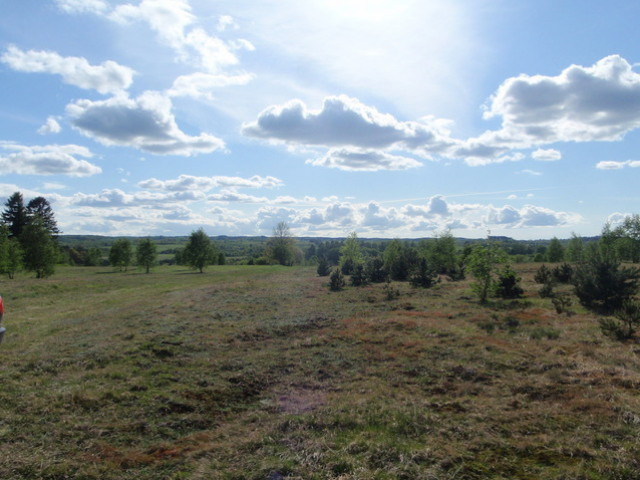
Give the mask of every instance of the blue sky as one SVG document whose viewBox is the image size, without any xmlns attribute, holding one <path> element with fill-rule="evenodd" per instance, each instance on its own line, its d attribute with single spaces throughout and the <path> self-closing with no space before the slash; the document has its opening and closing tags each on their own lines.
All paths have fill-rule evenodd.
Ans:
<svg viewBox="0 0 640 480">
<path fill-rule="evenodd" d="M 606 221 L 614 223 L 639 210 L 640 136 L 640 34 L 635 23 L 640 16 L 640 3 L 627 1 L 369 0 L 129 0 L 9 0 L 2 3 L 0 35 L 0 202 L 18 190 L 28 199 L 41 195 L 50 200 L 64 234 L 141 235 L 185 235 L 200 227 L 211 235 L 269 235 L 277 222 L 286 221 L 297 236 L 345 236 L 354 230 L 361 237 L 430 237 L 449 228 L 455 236 L 505 235 L 523 239 L 597 235 Z"/>
</svg>

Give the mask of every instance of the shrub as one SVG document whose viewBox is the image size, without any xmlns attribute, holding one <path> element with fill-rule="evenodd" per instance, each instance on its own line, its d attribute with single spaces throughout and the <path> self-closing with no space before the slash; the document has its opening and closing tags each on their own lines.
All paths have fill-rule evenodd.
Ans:
<svg viewBox="0 0 640 480">
<path fill-rule="evenodd" d="M 352 286 L 363 286 L 368 283 L 367 278 L 363 264 L 357 264 L 355 267 L 351 277 L 350 282 Z"/>
<path fill-rule="evenodd" d="M 388 275 L 383 288 L 384 292 L 385 292 L 386 300 L 390 301 L 395 299 L 399 297 L 400 295 L 399 289 L 393 287 L 393 286 L 390 275 L 389 277 Z"/>
<path fill-rule="evenodd" d="M 550 298 L 554 296 L 553 287 L 553 283 L 551 282 L 546 282 L 538 291 L 538 293 L 541 298 Z"/>
<path fill-rule="evenodd" d="M 616 311 L 613 318 L 610 317 L 599 320 L 601 330 L 605 335 L 619 340 L 630 339 L 635 333 L 636 328 L 640 323 L 640 303 L 634 300 L 627 300 L 622 303 L 621 308 Z"/>
<path fill-rule="evenodd" d="M 387 273 L 384 267 L 384 262 L 381 258 L 377 257 L 373 257 L 368 260 L 365 268 L 365 272 L 367 276 L 369 282 L 374 283 L 381 283 L 385 281 L 387 277 Z"/>
<path fill-rule="evenodd" d="M 558 266 L 553 269 L 552 274 L 554 280 L 560 283 L 570 283 L 572 279 L 573 275 L 573 267 L 567 263 L 563 263 L 562 265 Z"/>
<path fill-rule="evenodd" d="M 330 276 L 330 291 L 340 291 L 345 285 L 345 280 L 340 268 L 338 267 L 333 270 Z"/>
<path fill-rule="evenodd" d="M 438 275 L 435 269 L 431 268 L 427 263 L 426 259 L 422 258 L 418 263 L 416 268 L 410 278 L 411 285 L 415 287 L 430 288 L 438 282 Z"/>
<path fill-rule="evenodd" d="M 580 303 L 586 307 L 602 313 L 610 313 L 622 308 L 623 303 L 631 298 L 638 291 L 638 281 L 640 277 L 640 272 L 637 268 L 629 267 L 621 267 L 620 263 L 611 256 L 595 252 L 587 261 L 575 269 L 573 283 L 575 287 L 575 292 L 579 299 Z"/>
<path fill-rule="evenodd" d="M 539 284 L 545 284 L 549 283 L 552 279 L 552 274 L 549 268 L 543 264 L 536 272 L 534 277 L 534 281 Z"/>
<path fill-rule="evenodd" d="M 318 259 L 317 274 L 320 276 L 327 276 L 329 275 L 331 270 L 329 266 L 328 261 L 323 257 L 322 257 Z"/>
<path fill-rule="evenodd" d="M 572 303 L 570 296 L 566 293 L 562 293 L 564 294 L 560 294 L 552 296 L 552 302 L 554 306 L 557 313 L 560 314 L 565 313 L 569 316 L 571 312 L 568 310 Z"/>
<path fill-rule="evenodd" d="M 497 295 L 505 299 L 510 299 L 522 297 L 523 291 L 519 284 L 520 279 L 512 268 L 508 265 L 503 268 L 503 269 L 498 276 L 496 291 Z"/>
<path fill-rule="evenodd" d="M 341 263 L 339 267 L 340 268 L 343 275 L 351 275 L 355 269 L 356 265 L 352 259 L 350 258 L 345 258 L 347 259 L 342 259 Z"/>
<path fill-rule="evenodd" d="M 460 257 L 453 265 L 449 271 L 446 278 L 450 281 L 461 281 L 465 279 L 465 271 L 464 260 Z"/>
</svg>

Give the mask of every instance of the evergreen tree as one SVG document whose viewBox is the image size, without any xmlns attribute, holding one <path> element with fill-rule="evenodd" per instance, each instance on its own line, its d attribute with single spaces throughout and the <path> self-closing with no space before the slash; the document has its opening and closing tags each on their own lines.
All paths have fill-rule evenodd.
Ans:
<svg viewBox="0 0 640 480">
<path fill-rule="evenodd" d="M 28 222 L 28 217 L 22 194 L 19 192 L 14 192 L 8 199 L 5 204 L 5 209 L 2 214 L 3 223 L 9 227 L 10 235 L 11 236 L 19 239 L 25 226 Z"/>
<path fill-rule="evenodd" d="M 27 270 L 36 272 L 36 278 L 44 278 L 53 274 L 58 256 L 58 252 L 57 245 L 51 233 L 40 216 L 35 214 L 30 220 L 23 230 L 21 237 L 21 242 L 24 253 L 24 263 Z"/>
<path fill-rule="evenodd" d="M 58 229 L 56 219 L 55 221 L 53 210 L 49 202 L 43 197 L 39 196 L 29 201 L 26 208 L 26 216 L 30 218 L 38 214 L 42 220 L 44 225 L 54 237 L 60 233 L 60 230 Z"/>
<path fill-rule="evenodd" d="M 147 274 L 150 272 L 150 268 L 156 263 L 157 259 L 157 247 L 155 243 L 149 238 L 139 241 L 136 248 L 136 262 L 138 266 L 144 267 Z"/>
</svg>

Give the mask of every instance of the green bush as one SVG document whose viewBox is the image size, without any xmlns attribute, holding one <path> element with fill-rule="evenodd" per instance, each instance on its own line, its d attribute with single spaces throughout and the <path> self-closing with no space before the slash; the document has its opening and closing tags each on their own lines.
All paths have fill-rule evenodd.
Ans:
<svg viewBox="0 0 640 480">
<path fill-rule="evenodd" d="M 410 278 L 411 285 L 415 287 L 430 288 L 438 282 L 438 275 L 435 269 L 431 268 L 427 263 L 426 259 L 422 258 L 418 263 L 418 264 Z"/>
<path fill-rule="evenodd" d="M 599 323 L 601 330 L 605 335 L 618 340 L 624 340 L 632 338 L 635 334 L 636 328 L 640 323 L 640 303 L 634 300 L 627 300 L 622 303 L 622 307 L 614 312 L 614 318 L 609 317 L 601 319 Z"/>
<path fill-rule="evenodd" d="M 330 276 L 330 291 L 340 291 L 346 285 L 344 276 L 341 271 L 340 267 L 336 267 L 333 271 Z"/>
<path fill-rule="evenodd" d="M 534 276 L 534 281 L 539 284 L 545 284 L 549 283 L 552 279 L 552 273 L 548 267 L 543 264 L 536 272 Z"/>
<path fill-rule="evenodd" d="M 506 265 L 499 274 L 496 289 L 496 294 L 500 297 L 506 299 L 512 299 L 521 297 L 524 292 L 520 285 L 520 279 L 510 265 Z"/>
<path fill-rule="evenodd" d="M 596 252 L 584 263 L 575 270 L 573 282 L 576 294 L 581 304 L 586 307 L 605 314 L 611 313 L 622 308 L 624 302 L 634 296 L 638 289 L 638 281 L 640 277 L 640 271 L 633 267 L 622 267 L 620 263 L 611 256 Z"/>
</svg>

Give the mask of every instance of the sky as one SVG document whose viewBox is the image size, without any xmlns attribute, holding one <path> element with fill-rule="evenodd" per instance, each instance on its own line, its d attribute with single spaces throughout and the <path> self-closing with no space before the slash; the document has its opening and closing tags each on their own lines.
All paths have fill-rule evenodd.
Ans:
<svg viewBox="0 0 640 480">
<path fill-rule="evenodd" d="M 296 236 L 343 237 L 354 231 L 361 238 L 428 238 L 448 230 L 457 237 L 478 238 L 491 234 L 524 239 L 598 235 L 607 221 L 614 225 L 639 210 L 640 153 L 640 3 L 623 0 L 447 0 L 3 0 L 0 21 L 0 203 L 19 190 L 26 200 L 42 195 L 50 202 L 63 234 L 114 235 L 187 235 L 200 227 L 210 235 L 270 235 L 278 222 L 285 221 Z"/>
</svg>

